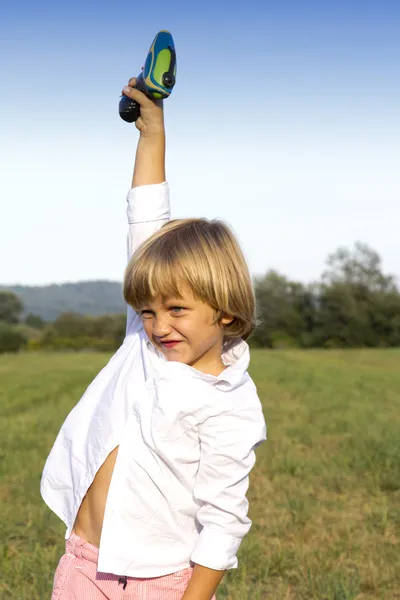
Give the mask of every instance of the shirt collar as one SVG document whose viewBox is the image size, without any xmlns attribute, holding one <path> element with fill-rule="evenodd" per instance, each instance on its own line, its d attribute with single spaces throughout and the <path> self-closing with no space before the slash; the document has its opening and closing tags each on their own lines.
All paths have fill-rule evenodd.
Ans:
<svg viewBox="0 0 400 600">
<path fill-rule="evenodd" d="M 146 338 L 147 346 L 152 356 L 155 360 L 152 361 L 153 371 L 153 376 L 156 382 L 161 378 L 173 376 L 175 374 L 185 374 L 193 378 L 200 379 L 206 381 L 215 387 L 224 391 L 231 390 L 239 386 L 243 380 L 248 368 L 250 360 L 249 345 L 243 340 L 239 340 L 225 352 L 222 353 L 222 359 L 226 367 L 218 376 L 203 373 L 192 367 L 183 363 L 172 361 L 167 361 L 164 355 Z"/>
</svg>

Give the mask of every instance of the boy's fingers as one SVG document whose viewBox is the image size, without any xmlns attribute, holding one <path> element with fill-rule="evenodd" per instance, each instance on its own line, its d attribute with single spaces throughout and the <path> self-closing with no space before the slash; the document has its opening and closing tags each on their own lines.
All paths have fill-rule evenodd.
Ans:
<svg viewBox="0 0 400 600">
<path fill-rule="evenodd" d="M 134 100 L 143 106 L 149 106 L 152 104 L 152 100 L 149 98 L 142 92 L 136 89 L 129 86 L 125 86 L 122 91 L 123 95 L 124 95 Z"/>
</svg>

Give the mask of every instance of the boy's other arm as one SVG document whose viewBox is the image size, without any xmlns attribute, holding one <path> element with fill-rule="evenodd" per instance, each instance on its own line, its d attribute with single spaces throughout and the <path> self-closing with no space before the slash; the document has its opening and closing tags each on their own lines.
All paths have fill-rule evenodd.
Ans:
<svg viewBox="0 0 400 600">
<path fill-rule="evenodd" d="M 236 568 L 238 563 L 236 555 L 243 538 L 250 529 L 251 521 L 247 516 L 248 502 L 246 497 L 249 481 L 249 474 L 255 462 L 255 449 L 266 437 L 266 427 L 259 400 L 250 387 L 248 396 L 238 395 L 234 397 L 228 409 L 229 398 L 225 401 L 224 408 L 216 408 L 207 416 L 205 411 L 201 422 L 198 427 L 200 442 L 200 462 L 194 486 L 193 494 L 200 506 L 195 516 L 202 528 L 191 558 L 195 565 L 192 578 L 181 600 L 209 600 L 212 596 L 227 569 Z"/>
<path fill-rule="evenodd" d="M 188 586 L 181 600 L 211 600 L 216 591 L 218 586 L 222 579 L 225 573 L 225 570 L 216 570 L 197 564 L 194 565 L 193 573 Z"/>
</svg>

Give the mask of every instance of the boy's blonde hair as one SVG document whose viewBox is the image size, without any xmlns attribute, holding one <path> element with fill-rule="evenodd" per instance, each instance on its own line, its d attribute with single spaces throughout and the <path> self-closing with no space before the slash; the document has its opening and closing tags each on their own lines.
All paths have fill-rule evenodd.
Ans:
<svg viewBox="0 0 400 600">
<path fill-rule="evenodd" d="M 189 286 L 194 296 L 207 304 L 215 310 L 215 323 L 225 316 L 233 317 L 232 323 L 224 326 L 224 339 L 225 347 L 231 345 L 236 338 L 248 339 L 255 326 L 255 299 L 250 275 L 245 259 L 238 243 L 229 227 L 221 221 L 197 218 L 170 221 L 148 239 L 137 249 L 126 268 L 123 289 L 125 301 L 137 311 L 160 295 L 164 299 L 180 296 L 180 285 L 184 282 Z"/>
</svg>

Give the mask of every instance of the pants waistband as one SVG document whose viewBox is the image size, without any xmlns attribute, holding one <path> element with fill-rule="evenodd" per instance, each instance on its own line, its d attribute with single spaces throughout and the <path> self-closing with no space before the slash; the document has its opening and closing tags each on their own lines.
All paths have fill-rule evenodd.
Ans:
<svg viewBox="0 0 400 600">
<path fill-rule="evenodd" d="M 97 564 L 98 559 L 99 549 L 95 546 L 85 541 L 81 538 L 73 531 L 70 536 L 66 543 L 66 553 L 89 561 Z"/>
</svg>

